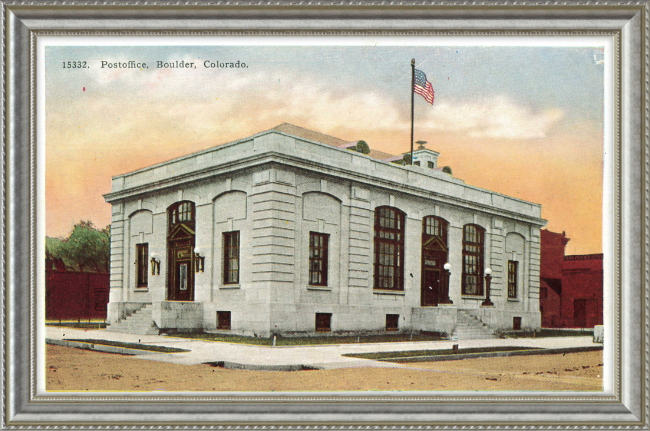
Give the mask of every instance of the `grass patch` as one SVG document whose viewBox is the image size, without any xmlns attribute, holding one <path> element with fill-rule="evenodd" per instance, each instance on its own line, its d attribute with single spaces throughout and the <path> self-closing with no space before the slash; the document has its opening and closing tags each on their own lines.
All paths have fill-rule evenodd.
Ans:
<svg viewBox="0 0 650 431">
<path fill-rule="evenodd" d="M 570 329 L 569 330 L 563 329 L 542 329 L 538 331 L 512 331 L 502 332 L 501 334 L 507 338 L 532 338 L 555 337 L 587 336 L 593 336 L 593 330 L 591 329 L 580 330 Z"/>
<path fill-rule="evenodd" d="M 95 339 L 68 339 L 65 341 L 71 341 L 84 343 L 89 344 L 93 344 L 109 346 L 142 350 L 159 352 L 164 353 L 173 353 L 188 352 L 191 350 L 161 346 L 141 344 L 139 343 L 129 343 L 114 341 Z"/>
<path fill-rule="evenodd" d="M 506 347 L 472 348 L 460 348 L 456 354 L 452 349 L 436 350 L 422 350 L 406 351 L 384 352 L 353 354 L 347 354 L 342 356 L 357 358 L 378 360 L 385 359 L 393 359 L 419 357 L 432 356 L 442 356 L 481 353 L 503 352 L 533 350 L 538 350 L 538 348 L 524 347 L 515 347 L 510 346 Z"/>
<path fill-rule="evenodd" d="M 276 346 L 320 345 L 364 343 L 408 342 L 411 341 L 437 341 L 446 339 L 439 335 L 403 334 L 393 334 L 389 335 L 342 336 L 300 337 L 276 337 Z M 173 335 L 174 337 L 222 342 L 271 346 L 273 343 L 273 338 L 247 337 L 243 336 L 205 333 L 178 333 Z"/>
<path fill-rule="evenodd" d="M 91 329 L 89 330 L 96 329 L 94 330 L 100 329 L 104 329 L 108 326 L 104 321 L 92 322 L 83 322 L 71 321 L 67 322 L 63 321 L 64 322 L 46 322 L 46 326 L 65 327 L 79 329 Z"/>
</svg>

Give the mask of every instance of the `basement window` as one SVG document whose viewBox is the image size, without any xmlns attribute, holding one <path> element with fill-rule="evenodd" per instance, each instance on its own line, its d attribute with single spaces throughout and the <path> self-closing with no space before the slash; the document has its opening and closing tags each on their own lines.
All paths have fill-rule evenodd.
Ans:
<svg viewBox="0 0 650 431">
<path fill-rule="evenodd" d="M 231 328 L 231 312 L 229 311 L 217 311 L 217 329 L 226 330 L 230 330 Z"/>
<path fill-rule="evenodd" d="M 398 329 L 399 315 L 397 314 L 387 314 L 386 317 L 386 331 L 397 331 Z"/>
<path fill-rule="evenodd" d="M 520 330 L 521 328 L 521 317 L 513 317 L 513 330 Z"/>
<path fill-rule="evenodd" d="M 331 332 L 331 319 L 332 313 L 316 313 L 315 320 L 315 327 L 317 332 Z"/>
</svg>

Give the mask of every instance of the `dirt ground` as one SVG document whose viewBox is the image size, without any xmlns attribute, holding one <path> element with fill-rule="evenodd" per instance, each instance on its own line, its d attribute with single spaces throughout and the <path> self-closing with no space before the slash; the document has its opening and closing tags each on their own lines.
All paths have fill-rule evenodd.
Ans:
<svg viewBox="0 0 650 431">
<path fill-rule="evenodd" d="M 549 355 L 469 359 L 456 361 L 426 362 L 403 364 L 398 368 L 354 368 L 327 370 L 284 372 L 231 370 L 205 365 L 179 365 L 135 358 L 128 356 L 90 351 L 67 347 L 48 345 L 46 353 L 47 379 L 46 387 L 48 391 L 354 391 L 359 390 L 434 391 L 517 390 L 536 391 L 602 391 L 602 351 Z"/>
</svg>

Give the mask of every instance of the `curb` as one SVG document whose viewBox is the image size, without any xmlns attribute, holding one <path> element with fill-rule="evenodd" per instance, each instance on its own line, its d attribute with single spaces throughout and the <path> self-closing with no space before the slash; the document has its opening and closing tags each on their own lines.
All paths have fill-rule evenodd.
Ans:
<svg viewBox="0 0 650 431">
<path fill-rule="evenodd" d="M 477 358 L 503 357 L 518 356 L 543 355 L 565 353 L 573 353 L 603 350 L 603 346 L 587 346 L 583 347 L 556 348 L 550 349 L 538 349 L 511 351 L 495 352 L 472 353 L 449 355 L 441 355 L 423 356 L 399 358 L 379 359 L 374 359 L 378 361 L 402 363 L 411 362 L 431 362 L 470 359 Z"/>
<path fill-rule="evenodd" d="M 87 350 L 109 353 L 114 353 L 126 355 L 136 355 L 157 354 L 164 353 L 166 352 L 161 352 L 146 350 L 132 348 L 128 348 L 98 344 L 88 342 L 84 342 L 64 340 L 46 338 L 46 344 L 56 345 L 68 347 L 72 347 Z"/>
</svg>

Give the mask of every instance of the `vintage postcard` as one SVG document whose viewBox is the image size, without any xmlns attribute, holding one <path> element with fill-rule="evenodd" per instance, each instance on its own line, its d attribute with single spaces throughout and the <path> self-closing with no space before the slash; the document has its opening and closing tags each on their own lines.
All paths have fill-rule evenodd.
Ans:
<svg viewBox="0 0 650 431">
<path fill-rule="evenodd" d="M 55 393 L 99 392 L 184 393 L 375 391 L 421 393 L 499 392 L 602 394 L 612 390 L 612 199 L 612 161 L 604 155 L 613 148 L 613 55 L 611 39 L 603 37 L 306 37 L 254 37 L 53 39 L 42 48 L 42 147 L 45 155 L 38 179 L 44 184 L 45 240 L 41 252 L 44 391 Z"/>
</svg>

